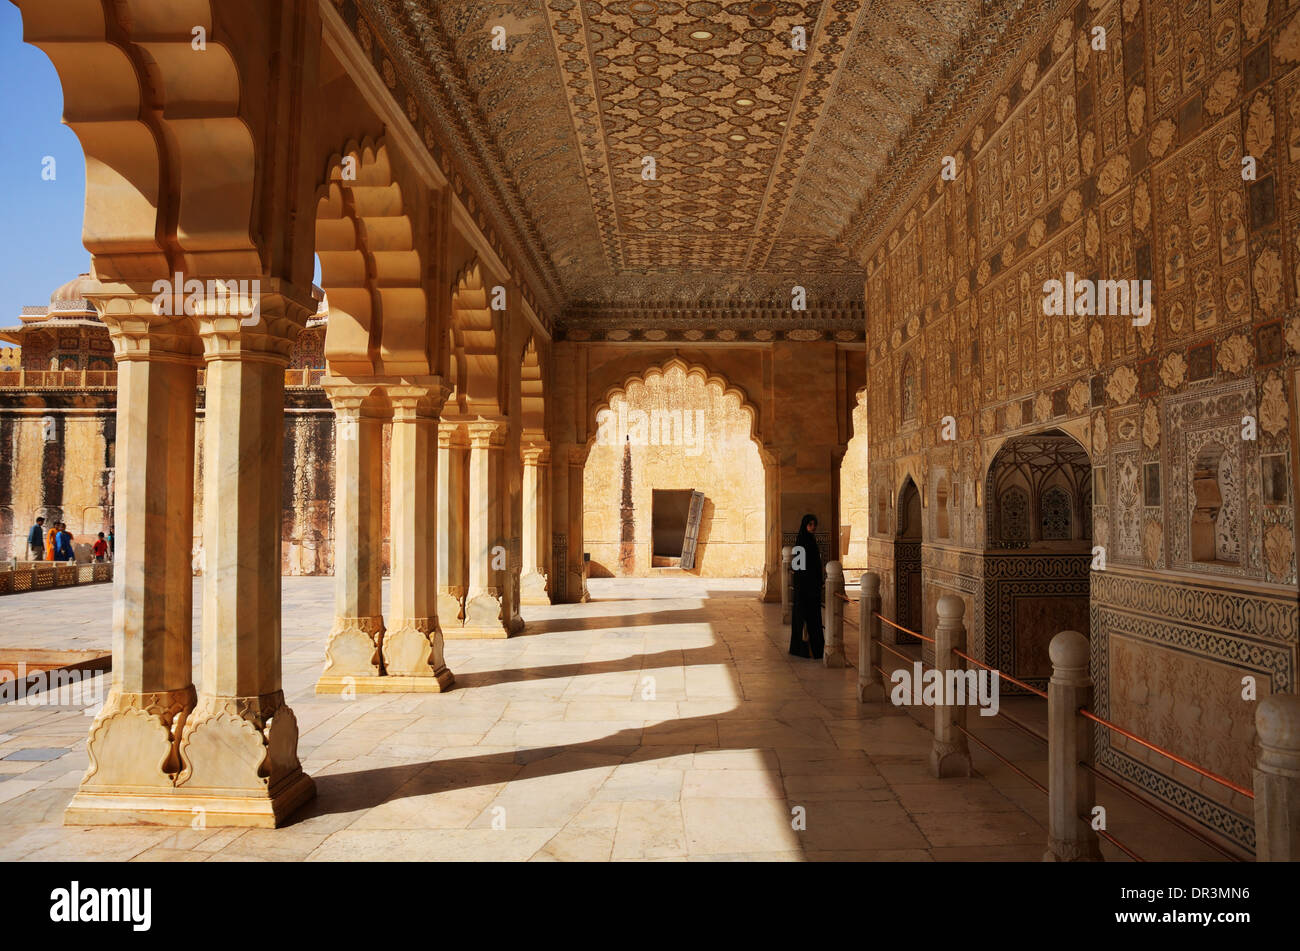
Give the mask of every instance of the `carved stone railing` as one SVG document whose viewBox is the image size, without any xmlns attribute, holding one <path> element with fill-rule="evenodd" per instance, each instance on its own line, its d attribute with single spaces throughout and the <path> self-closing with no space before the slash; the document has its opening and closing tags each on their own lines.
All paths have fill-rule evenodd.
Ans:
<svg viewBox="0 0 1300 951">
<path fill-rule="evenodd" d="M 113 562 L 95 563 L 21 562 L 12 561 L 6 565 L 0 566 L 0 595 L 20 593 L 51 588 L 111 582 L 113 577 Z"/>
</svg>

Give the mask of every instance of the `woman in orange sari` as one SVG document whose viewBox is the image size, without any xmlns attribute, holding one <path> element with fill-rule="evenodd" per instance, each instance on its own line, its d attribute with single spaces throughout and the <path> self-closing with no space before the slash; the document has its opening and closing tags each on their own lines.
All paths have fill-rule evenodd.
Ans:
<svg viewBox="0 0 1300 951">
<path fill-rule="evenodd" d="M 46 534 L 45 547 L 45 560 L 52 561 L 55 559 L 55 540 L 57 532 L 57 522 L 55 525 L 48 530 Z"/>
</svg>

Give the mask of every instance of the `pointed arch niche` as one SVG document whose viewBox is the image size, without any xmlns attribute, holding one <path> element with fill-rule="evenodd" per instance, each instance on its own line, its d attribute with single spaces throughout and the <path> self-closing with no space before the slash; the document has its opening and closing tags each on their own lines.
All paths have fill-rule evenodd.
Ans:
<svg viewBox="0 0 1300 951">
<path fill-rule="evenodd" d="M 1047 644 L 1062 629 L 1089 633 L 1090 572 L 1092 556 L 1091 460 L 1086 450 L 1072 436 L 1054 429 L 1012 437 L 992 457 L 985 481 L 987 547 L 984 553 L 985 598 L 982 637 L 985 661 L 1037 687 L 1044 687 L 1052 671 Z M 1003 686 L 1010 692 L 1024 692 L 1007 683 Z"/>
<path fill-rule="evenodd" d="M 694 563 L 689 572 L 704 577 L 762 577 L 768 556 L 769 529 L 775 518 L 773 493 L 768 491 L 768 470 L 775 463 L 764 450 L 757 436 L 758 413 L 745 392 L 706 368 L 675 357 L 613 385 L 591 411 L 589 449 L 583 475 L 583 549 L 590 554 L 589 577 L 674 575 L 682 570 L 674 553 L 690 528 L 689 498 L 693 491 L 704 495 L 696 523 Z"/>
</svg>

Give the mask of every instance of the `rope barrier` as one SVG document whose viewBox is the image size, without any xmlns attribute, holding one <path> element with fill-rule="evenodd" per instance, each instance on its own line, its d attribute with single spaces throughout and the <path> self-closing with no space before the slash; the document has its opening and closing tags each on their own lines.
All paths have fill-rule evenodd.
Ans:
<svg viewBox="0 0 1300 951">
<path fill-rule="evenodd" d="M 997 674 L 1000 678 L 1008 681 L 1044 699 L 1048 698 L 1047 693 L 1006 674 L 999 669 L 990 666 L 980 661 L 958 649 L 954 648 L 952 653 L 984 669 Z"/>
<path fill-rule="evenodd" d="M 1252 800 L 1256 797 L 1253 791 L 1201 767 L 1130 732 L 1080 706 L 1077 712 L 1082 716 L 1160 755 Z M 1208 847 L 1233 861 L 1242 860 L 1201 833 L 1143 799 L 1090 764 L 1079 762 L 1080 766 Z M 971 664 L 990 672 L 1043 699 L 1049 699 L 1047 693 L 975 658 L 955 647 L 951 652 Z M 1043 793 L 1048 793 L 1047 788 L 961 725 L 954 724 L 959 731 Z M 1021 731 L 1045 744 L 1049 744 L 1048 737 L 1000 710 L 997 714 Z M 1096 830 L 1099 835 L 1135 862 L 1147 861 L 1105 830 Z M 873 616 L 896 630 L 933 644 L 934 639 L 902 626 L 874 611 Z M 917 659 L 882 641 L 877 646 L 910 663 L 915 663 Z M 879 665 L 872 665 L 887 680 L 892 679 L 892 674 Z M 856 603 L 841 593 L 840 597 L 850 603 Z M 1091 821 L 1082 815 L 1079 821 Z"/>
<path fill-rule="evenodd" d="M 1136 802 L 1231 861 L 1240 862 L 1245 861 L 1221 846 L 1198 831 L 1144 799 L 1113 778 L 1089 764 L 1080 761 L 1078 765 L 1097 778 L 1111 786 L 1124 795 Z"/>
<path fill-rule="evenodd" d="M 899 625 L 885 617 L 878 612 L 873 612 L 874 616 L 890 626 L 900 631 L 909 635 L 934 644 L 934 639 Z"/>
<path fill-rule="evenodd" d="M 1081 706 L 1078 711 L 1081 715 L 1189 769 L 1213 781 L 1253 800 L 1255 798 L 1253 791 L 1200 767 L 1181 757 L 1161 748 L 1114 724 L 1096 715 Z"/>
</svg>

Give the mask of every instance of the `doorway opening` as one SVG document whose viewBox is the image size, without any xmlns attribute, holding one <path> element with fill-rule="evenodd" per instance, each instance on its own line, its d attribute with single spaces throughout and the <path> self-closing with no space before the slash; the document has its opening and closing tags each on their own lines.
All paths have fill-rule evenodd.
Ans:
<svg viewBox="0 0 1300 951">
<path fill-rule="evenodd" d="M 908 476 L 898 497 L 896 530 L 894 543 L 895 599 L 896 623 L 912 630 L 922 631 L 922 510 L 920 494 L 913 480 Z M 917 638 L 898 632 L 898 643 L 920 643 Z"/>
<path fill-rule="evenodd" d="M 693 567 L 695 543 L 697 539 L 702 504 L 702 494 L 693 489 L 675 490 L 664 490 L 654 489 L 652 493 L 652 567 Z"/>
</svg>

